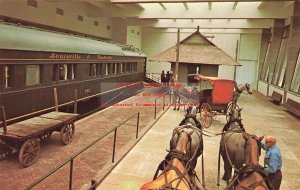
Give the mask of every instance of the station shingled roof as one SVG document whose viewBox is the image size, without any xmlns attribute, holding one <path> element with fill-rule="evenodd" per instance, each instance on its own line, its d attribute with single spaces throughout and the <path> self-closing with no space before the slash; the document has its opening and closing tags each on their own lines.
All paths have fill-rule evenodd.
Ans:
<svg viewBox="0 0 300 190">
<path fill-rule="evenodd" d="M 199 32 L 199 28 L 198 30 L 180 42 L 179 49 L 179 63 L 192 64 L 196 64 L 219 65 L 227 65 L 231 66 L 240 65 L 232 57 L 225 53 L 225 52 L 210 41 L 203 35 Z M 151 58 L 150 57 L 150 61 L 163 62 L 176 62 L 176 45 L 163 52 Z"/>
</svg>

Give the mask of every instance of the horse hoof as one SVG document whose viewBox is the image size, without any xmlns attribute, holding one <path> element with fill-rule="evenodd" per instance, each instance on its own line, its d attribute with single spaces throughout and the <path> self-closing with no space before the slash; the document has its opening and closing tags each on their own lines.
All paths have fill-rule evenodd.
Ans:
<svg viewBox="0 0 300 190">
<path fill-rule="evenodd" d="M 179 109 L 180 108 L 176 109 L 179 110 Z"/>
</svg>

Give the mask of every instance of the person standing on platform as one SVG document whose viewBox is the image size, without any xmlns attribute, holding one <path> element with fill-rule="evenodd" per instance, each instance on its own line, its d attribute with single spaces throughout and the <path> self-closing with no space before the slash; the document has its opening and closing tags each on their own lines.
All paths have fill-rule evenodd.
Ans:
<svg viewBox="0 0 300 190">
<path fill-rule="evenodd" d="M 164 86 L 165 88 L 166 82 L 166 76 L 164 72 L 164 69 L 161 74 L 161 82 Z"/>
<path fill-rule="evenodd" d="M 269 179 L 274 189 L 275 190 L 279 190 L 280 188 L 281 183 L 282 179 L 282 174 L 281 170 L 282 164 L 282 158 L 280 150 L 276 144 L 276 138 L 272 136 L 267 136 L 265 139 L 265 143 L 261 142 L 262 147 L 265 151 L 266 150 L 264 161 L 264 170 L 268 176 Z"/>
<path fill-rule="evenodd" d="M 170 78 L 171 76 L 169 72 L 169 71 L 167 71 L 166 76 L 166 86 L 169 87 L 170 82 Z"/>
</svg>

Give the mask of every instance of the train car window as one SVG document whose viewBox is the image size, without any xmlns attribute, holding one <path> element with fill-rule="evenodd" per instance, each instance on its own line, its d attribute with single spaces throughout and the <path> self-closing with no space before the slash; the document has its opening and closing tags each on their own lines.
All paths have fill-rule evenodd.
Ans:
<svg viewBox="0 0 300 190">
<path fill-rule="evenodd" d="M 36 85 L 41 83 L 41 66 L 39 65 L 26 65 L 26 86 L 31 85 Z"/>
<path fill-rule="evenodd" d="M 131 63 L 127 63 L 126 66 L 126 70 L 127 72 L 131 72 Z"/>
<path fill-rule="evenodd" d="M 105 63 L 105 75 L 108 75 L 109 73 L 109 67 L 108 63 Z"/>
<path fill-rule="evenodd" d="M 60 65 L 59 66 L 59 80 L 67 80 L 68 69 L 67 68 L 67 64 L 62 64 Z"/>
<path fill-rule="evenodd" d="M 56 81 L 57 80 L 58 66 L 59 65 L 55 64 L 53 66 L 52 79 L 52 81 Z"/>
<path fill-rule="evenodd" d="M 93 64 L 90 64 L 90 77 L 96 77 L 97 75 L 97 66 L 94 62 Z"/>
<path fill-rule="evenodd" d="M 102 65 L 101 64 L 97 64 L 97 75 L 99 76 L 103 75 L 101 73 L 101 67 Z"/>
<path fill-rule="evenodd" d="M 10 65 L 4 65 L 4 76 L 3 74 L 4 78 L 4 86 L 5 88 L 9 88 L 12 87 L 12 74 L 13 76 L 12 70 L 12 66 Z"/>
<path fill-rule="evenodd" d="M 133 63 L 133 71 L 136 72 L 137 70 L 137 63 Z"/>
<path fill-rule="evenodd" d="M 117 74 L 117 63 L 113 63 L 112 67 L 113 66 L 112 72 L 113 70 L 113 74 Z"/>
<path fill-rule="evenodd" d="M 123 73 L 125 72 L 125 63 L 121 63 L 120 68 L 120 72 Z"/>
<path fill-rule="evenodd" d="M 67 75 L 67 79 L 71 79 L 72 80 L 76 78 L 76 66 L 78 65 L 74 64 L 68 64 L 67 67 L 68 70 Z"/>
</svg>

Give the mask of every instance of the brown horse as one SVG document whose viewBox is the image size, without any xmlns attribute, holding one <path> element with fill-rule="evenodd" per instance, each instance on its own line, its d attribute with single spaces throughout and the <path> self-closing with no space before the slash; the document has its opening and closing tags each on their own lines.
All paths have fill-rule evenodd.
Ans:
<svg viewBox="0 0 300 190">
<path fill-rule="evenodd" d="M 157 171 L 154 177 L 154 180 L 147 183 L 142 186 L 139 190 L 150 190 L 157 189 L 164 190 L 162 189 L 191 190 L 195 190 L 199 189 L 196 184 L 194 180 L 195 176 L 190 174 L 193 173 L 192 168 L 189 163 L 190 156 L 191 138 L 193 131 L 188 131 L 188 132 L 178 128 L 175 128 L 174 131 L 178 136 L 175 148 L 168 153 L 165 160 L 161 162 L 159 166 L 162 170 L 162 172 L 156 179 Z"/>
<path fill-rule="evenodd" d="M 227 181 L 227 184 L 231 178 L 232 174 L 233 167 L 236 173 L 242 167 L 245 162 L 245 140 L 243 137 L 243 132 L 246 132 L 245 131 L 241 124 L 235 120 L 232 120 L 227 123 L 224 127 L 222 131 L 223 133 L 220 143 L 220 153 L 223 159 L 224 163 L 224 174 L 222 178 L 222 179 Z M 220 162 L 219 160 L 219 164 L 218 168 L 220 168 Z M 218 185 L 219 183 L 219 176 L 218 178 Z"/>
<path fill-rule="evenodd" d="M 233 179 L 228 185 L 225 189 L 226 190 L 232 189 L 235 190 L 272 190 L 272 188 L 264 171 L 263 167 L 259 165 L 260 147 L 260 142 L 263 138 L 263 136 L 258 138 L 254 135 L 251 135 L 247 133 L 243 133 L 243 137 L 246 141 L 245 150 L 245 164 L 241 170 L 237 173 Z"/>
</svg>

